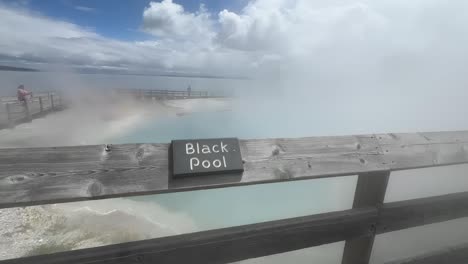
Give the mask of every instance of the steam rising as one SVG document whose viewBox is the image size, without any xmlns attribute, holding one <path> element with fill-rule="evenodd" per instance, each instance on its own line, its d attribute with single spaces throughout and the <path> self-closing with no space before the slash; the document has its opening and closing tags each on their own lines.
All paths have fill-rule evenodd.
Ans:
<svg viewBox="0 0 468 264">
<path fill-rule="evenodd" d="M 150 3 L 141 13 L 143 30 L 156 38 L 143 41 L 127 41 L 111 39 L 75 24 L 40 16 L 25 9 L 0 4 L 0 62 L 14 62 L 62 73 L 0 73 L 1 94 L 9 93 L 20 83 L 37 90 L 61 89 L 71 102 L 69 109 L 9 130 L 0 131 L 0 147 L 15 147 L 101 144 L 143 131 L 151 131 L 149 138 L 156 141 L 163 119 L 172 137 L 181 129 L 189 129 L 191 134 L 224 137 L 256 138 L 456 130 L 467 130 L 468 98 L 466 66 L 468 59 L 468 2 L 435 0 L 387 1 L 250 0 L 239 10 L 222 10 L 215 12 L 202 6 L 196 11 L 186 10 L 178 1 L 165 0 Z M 200 223 L 209 219 L 216 228 L 229 221 L 215 211 L 226 207 L 226 200 L 233 201 L 229 209 L 237 209 L 237 216 L 246 216 L 279 210 L 278 217 L 289 217 L 292 213 L 266 205 L 278 202 L 285 208 L 320 204 L 320 210 L 345 207 L 333 207 L 335 200 L 351 201 L 355 178 L 346 178 L 346 189 L 335 183 L 320 185 L 320 189 L 301 189 L 306 183 L 301 181 L 264 190 L 264 196 L 246 196 L 247 189 L 237 188 L 232 197 L 225 189 L 214 198 L 210 192 L 182 193 L 178 203 L 170 199 L 164 207 L 153 201 L 135 202 L 124 199 L 86 204 L 62 205 L 0 211 L 0 258 L 72 249 L 198 230 Z M 468 240 L 466 218 L 455 221 L 378 236 L 372 259 L 374 263 L 382 263 L 398 256 L 411 256 L 433 248 Z M 467 191 L 466 165 L 445 168 L 394 173 L 389 184 L 387 201 Z M 236 95 L 235 101 L 201 100 L 145 103 L 111 93 L 109 88 L 134 88 L 185 89 L 189 83 L 199 90 L 228 90 Z M 205 74 L 227 76 L 248 76 L 247 80 L 156 77 L 152 76 L 63 74 L 63 66 L 70 70 L 115 71 L 119 73 L 150 73 Z M 320 263 L 339 263 L 342 243 L 314 249 L 289 253 L 296 263 L 309 263 L 312 255 Z M 255 263 L 284 263 L 288 257 L 282 256 L 248 261 Z M 226 110 L 220 118 L 199 124 L 205 114 Z M 183 211 L 198 208 L 192 216 L 177 213 Z M 237 199 L 244 196 L 252 198 L 236 204 Z M 242 211 L 249 203 L 256 211 Z M 287 199 L 298 192 L 305 196 Z M 243 218 L 230 217 L 241 224 Z M 418 244 L 415 239 L 427 242 Z"/>
<path fill-rule="evenodd" d="M 31 255 L 45 254 L 59 251 L 70 250 L 159 237 L 194 231 L 197 229 L 195 224 L 187 217 L 182 214 L 171 212 L 153 203 L 136 202 L 125 199 L 97 201 L 92 203 L 73 203 L 62 205 L 41 206 L 0 210 L 0 223 L 2 227 L 0 231 L 0 259 L 5 259 Z"/>
</svg>

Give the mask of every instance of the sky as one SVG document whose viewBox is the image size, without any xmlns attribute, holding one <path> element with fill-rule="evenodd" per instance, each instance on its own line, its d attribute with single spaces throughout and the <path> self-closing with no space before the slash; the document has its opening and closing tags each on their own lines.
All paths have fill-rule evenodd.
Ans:
<svg viewBox="0 0 468 264">
<path fill-rule="evenodd" d="M 279 72 L 298 72 L 310 69 L 323 76 L 349 74 L 365 76 L 366 72 L 371 72 L 373 76 L 391 73 L 404 76 L 407 70 L 415 71 L 419 74 L 446 71 L 448 65 L 459 72 L 467 58 L 468 2 L 461 0 L 448 1 L 438 0 L 264 0 L 229 0 L 211 1 L 169 0 L 151 1 L 145 0 L 123 1 L 60 0 L 54 1 L 24 0 L 18 1 L 0 0 L 0 65 L 29 66 L 34 68 L 67 67 L 72 69 L 111 70 L 120 72 L 179 73 L 204 74 L 231 76 L 273 75 Z"/>
<path fill-rule="evenodd" d="M 85 28 L 91 29 L 102 36 L 127 41 L 137 41 L 151 38 L 140 29 L 142 21 L 142 13 L 145 8 L 149 6 L 150 0 L 115 1 L 111 0 L 102 0 L 98 1 L 86 0 L 55 0 L 51 1 L 29 0 L 24 1 L 10 0 L 3 2 L 11 6 L 24 7 L 54 19 L 70 22 Z M 202 4 L 211 12 L 216 13 L 221 11 L 226 8 L 236 10 L 240 10 L 243 0 L 227 1 L 211 1 L 207 3 L 199 1 L 187 0 L 177 1 L 187 12 L 196 12 Z"/>
</svg>

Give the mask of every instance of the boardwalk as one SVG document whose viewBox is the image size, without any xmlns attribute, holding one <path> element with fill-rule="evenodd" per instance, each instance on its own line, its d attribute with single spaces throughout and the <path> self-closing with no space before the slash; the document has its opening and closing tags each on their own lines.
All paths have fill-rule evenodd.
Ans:
<svg viewBox="0 0 468 264">
<path fill-rule="evenodd" d="M 226 96 L 217 94 L 213 94 L 207 91 L 198 91 L 178 90 L 166 90 L 144 89 L 115 89 L 114 91 L 118 94 L 127 95 L 139 99 L 144 99 L 167 100 L 187 99 L 198 98 L 222 98 Z"/>
<path fill-rule="evenodd" d="M 11 128 L 19 124 L 31 121 L 36 118 L 42 117 L 52 112 L 64 109 L 66 106 L 62 96 L 54 92 L 49 92 L 35 95 L 26 105 L 19 103 L 16 97 L 0 97 L 0 129 Z M 221 98 L 225 96 L 211 94 L 206 91 L 190 91 L 184 90 L 180 91 L 172 90 L 126 89 L 114 89 L 113 94 L 128 98 L 133 98 L 139 100 L 172 100 L 185 99 L 208 98 Z"/>
<path fill-rule="evenodd" d="M 22 123 L 29 122 L 34 119 L 42 117 L 54 111 L 62 110 L 64 106 L 62 98 L 57 93 L 51 92 L 43 93 L 36 95 L 25 103 L 21 103 L 14 97 L 0 97 L 0 129 L 11 128 Z"/>
</svg>

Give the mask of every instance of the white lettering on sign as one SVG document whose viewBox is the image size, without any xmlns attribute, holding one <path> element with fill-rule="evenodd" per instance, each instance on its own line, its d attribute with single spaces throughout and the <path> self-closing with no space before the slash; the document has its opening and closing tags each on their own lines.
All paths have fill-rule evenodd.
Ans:
<svg viewBox="0 0 468 264">
<path fill-rule="evenodd" d="M 176 177 L 199 176 L 211 174 L 220 176 L 225 174 L 242 172 L 244 169 L 238 138 L 219 138 L 217 139 L 204 139 L 182 140 L 173 140 L 169 152 L 172 157 L 172 176 Z"/>
<path fill-rule="evenodd" d="M 226 146 L 227 148 L 227 143 L 225 146 L 221 140 L 221 151 L 224 152 L 228 152 Z"/>
<path fill-rule="evenodd" d="M 210 148 L 208 147 L 210 146 L 204 145 L 203 146 L 202 153 L 205 154 L 210 154 L 211 152 Z"/>
<path fill-rule="evenodd" d="M 212 149 L 214 153 L 219 153 L 219 147 L 217 151 L 216 148 L 220 146 L 216 145 L 213 145 Z"/>
<path fill-rule="evenodd" d="M 211 150 L 209 145 L 202 145 L 201 148 L 201 152 L 200 149 L 200 144 L 196 142 L 196 149 L 195 146 L 191 143 L 186 143 L 186 153 L 187 155 L 198 154 L 204 154 L 219 153 L 220 151 L 219 149 L 221 148 L 221 152 L 224 153 L 224 152 L 228 153 L 227 144 L 224 144 L 221 140 L 220 145 L 216 144 L 212 145 Z"/>
<path fill-rule="evenodd" d="M 195 151 L 194 147 L 192 143 L 187 143 L 186 146 L 186 154 L 190 155 L 195 153 Z"/>
<path fill-rule="evenodd" d="M 199 159 L 194 157 L 195 158 L 191 158 L 190 161 L 190 169 L 193 170 L 193 168 L 198 166 L 200 163 Z"/>
<path fill-rule="evenodd" d="M 194 157 L 189 160 L 190 164 L 190 170 L 192 170 L 192 171 L 197 167 L 201 166 L 206 169 L 210 168 L 212 165 L 216 168 L 218 168 L 222 167 L 227 168 L 226 156 L 222 156 L 222 162 L 220 159 L 216 159 L 211 162 L 210 160 L 203 160 L 200 164 L 200 159 L 195 157 Z"/>
<path fill-rule="evenodd" d="M 229 153 L 228 148 L 227 150 L 228 145 L 221 141 L 220 144 L 215 144 L 211 146 L 202 144 L 201 147 L 199 143 L 194 144 L 192 143 L 185 143 L 185 151 L 187 155 L 200 154 L 225 153 Z M 204 160 L 199 160 L 201 159 L 197 157 L 193 157 L 189 159 L 190 166 L 190 170 L 194 170 L 196 168 L 201 166 L 206 169 L 210 168 L 212 166 L 216 168 L 220 168 L 222 167 L 227 168 L 226 158 L 223 154 L 222 159 L 216 159 L 212 161 L 208 159 Z"/>
<path fill-rule="evenodd" d="M 222 165 L 220 160 L 214 160 L 213 162 L 213 166 L 217 168 L 220 168 L 221 166 Z"/>
<path fill-rule="evenodd" d="M 209 160 L 205 160 L 202 162 L 202 166 L 205 168 L 210 168 L 211 164 Z"/>
</svg>

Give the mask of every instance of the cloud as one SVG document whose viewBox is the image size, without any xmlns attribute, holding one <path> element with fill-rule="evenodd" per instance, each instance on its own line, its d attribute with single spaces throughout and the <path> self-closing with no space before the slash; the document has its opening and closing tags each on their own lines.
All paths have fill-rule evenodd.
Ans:
<svg viewBox="0 0 468 264">
<path fill-rule="evenodd" d="M 79 11 L 90 13 L 96 12 L 96 9 L 94 8 L 83 6 L 74 6 L 74 10 L 75 9 Z"/>
<path fill-rule="evenodd" d="M 207 50 L 203 50 L 198 46 L 168 39 L 144 41 L 121 41 L 103 37 L 92 31 L 67 22 L 52 19 L 35 14 L 22 9 L 9 8 L 4 6 L 0 6 L 0 33 L 2 37 L 0 41 L 0 59 L 5 62 L 20 61 L 28 63 L 34 63 L 38 66 L 49 64 L 60 64 L 78 67 L 99 69 L 111 67 L 125 71 L 130 70 L 136 72 L 146 71 L 157 72 L 194 72 L 218 74 L 221 72 L 216 69 L 224 62 L 224 58 L 234 52 L 225 52 L 221 51 L 213 55 Z M 238 56 L 234 61 L 243 60 Z"/>
<path fill-rule="evenodd" d="M 362 1 L 274 0 L 255 0 L 248 3 L 242 11 L 236 13 L 225 9 L 218 14 L 219 31 L 216 38 L 218 45 L 235 50 L 241 50 L 256 56 L 250 56 L 261 68 L 270 65 L 271 61 L 262 63 L 267 57 L 273 57 L 281 69 L 284 77 L 288 75 L 307 79 L 310 85 L 323 85 L 324 80 L 331 81 L 336 85 L 348 84 L 351 90 L 353 86 L 364 86 L 381 84 L 398 83 L 405 88 L 411 81 L 413 85 L 431 81 L 438 76 L 446 82 L 462 81 L 461 74 L 464 65 L 462 61 L 468 59 L 465 48 L 468 43 L 468 16 L 462 15 L 468 11 L 468 1 L 447 2 L 439 0 L 391 1 Z"/>
<path fill-rule="evenodd" d="M 202 5 L 198 11 L 194 13 L 189 13 L 184 10 L 183 6 L 175 3 L 171 0 L 164 0 L 161 2 L 151 2 L 149 6 L 143 11 L 143 30 L 158 37 L 173 38 L 186 38 L 190 39 L 194 38 L 198 40 L 209 38 L 209 39 L 215 35 L 212 25 L 212 21 L 209 14 Z"/>
<path fill-rule="evenodd" d="M 222 44 L 233 49 L 267 51 L 272 51 L 282 54 L 297 52 L 308 52 L 332 42 L 338 37 L 357 38 L 366 33 L 376 29 L 382 29 L 385 25 L 385 18 L 369 6 L 360 2 L 334 3 L 333 1 L 329 4 L 317 4 L 318 1 L 257 0 L 251 2 L 238 14 L 225 10 L 219 12 L 219 23 L 221 27 L 218 39 Z"/>
<path fill-rule="evenodd" d="M 91 30 L 66 22 L 45 17 L 25 10 L 0 5 L 0 60 L 13 60 L 40 63 L 62 63 L 76 67 L 107 68 L 136 71 L 188 72 L 209 74 L 254 75 L 261 73 L 272 76 L 281 70 L 285 75 L 315 76 L 320 79 L 332 79 L 338 75 L 342 80 L 351 79 L 398 80 L 404 78 L 419 78 L 430 73 L 453 75 L 461 71 L 468 55 L 465 51 L 468 41 L 468 17 L 464 15 L 468 10 L 468 1 L 449 2 L 440 0 L 388 1 L 358 0 L 354 1 L 284 0 L 252 0 L 239 12 L 223 10 L 217 14 L 211 13 L 202 6 L 196 12 L 189 12 L 181 5 L 171 0 L 165 0 L 151 3 L 142 11 L 142 30 L 155 38 L 144 41 L 122 41 L 104 37 Z"/>
<path fill-rule="evenodd" d="M 2 37 L 0 41 L 2 55 L 21 58 L 26 57 L 60 57 L 64 56 L 63 51 L 67 49 L 67 46 L 61 46 L 64 40 L 73 40 L 87 38 L 95 38 L 99 36 L 95 33 L 83 29 L 73 24 L 65 22 L 53 20 L 33 14 L 23 10 L 10 9 L 0 7 L 0 18 L 1 22 L 0 29 L 0 33 Z"/>
</svg>

